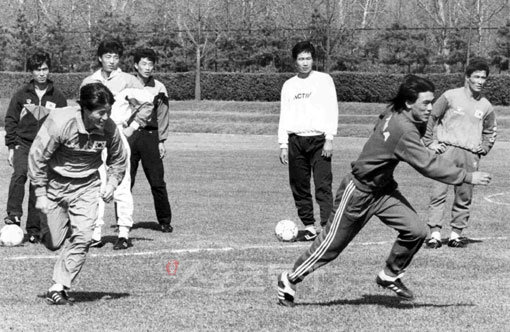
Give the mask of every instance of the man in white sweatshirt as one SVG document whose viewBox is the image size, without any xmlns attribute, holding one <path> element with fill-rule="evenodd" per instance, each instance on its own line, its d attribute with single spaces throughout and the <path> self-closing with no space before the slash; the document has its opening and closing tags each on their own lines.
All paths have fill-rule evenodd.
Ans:
<svg viewBox="0 0 510 332">
<path fill-rule="evenodd" d="M 338 122 L 338 102 L 334 83 L 330 75 L 312 70 L 315 53 L 315 48 L 309 41 L 296 43 L 292 50 L 292 56 L 295 62 L 297 74 L 284 83 L 281 93 L 281 107 L 278 134 L 278 142 L 280 146 L 280 162 L 289 167 L 289 177 L 290 185 L 299 217 L 305 226 L 305 230 L 297 237 L 299 241 L 312 241 L 317 235 L 311 190 L 311 177 L 313 173 L 315 192 L 315 198 L 320 208 L 321 227 L 325 225 L 330 215 L 333 203 L 332 194 L 332 181 L 331 160 L 333 148 L 333 137 L 337 134 Z"/>
</svg>

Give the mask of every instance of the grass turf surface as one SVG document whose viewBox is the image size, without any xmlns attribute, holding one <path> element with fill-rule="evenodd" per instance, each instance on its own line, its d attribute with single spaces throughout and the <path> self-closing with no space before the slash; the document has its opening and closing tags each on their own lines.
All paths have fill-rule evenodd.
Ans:
<svg viewBox="0 0 510 332">
<path fill-rule="evenodd" d="M 275 223 L 281 219 L 297 219 L 288 183 L 287 168 L 279 164 L 276 136 L 193 134 L 172 134 L 167 142 L 166 177 L 173 213 L 174 233 L 164 234 L 154 230 L 156 220 L 149 188 L 141 169 L 134 189 L 135 225 L 131 233 L 134 247 L 120 252 L 111 250 L 116 236 L 113 226 L 113 205 L 107 205 L 106 246 L 101 249 L 92 249 L 71 293 L 78 300 L 74 307 L 47 306 L 37 295 L 44 293 L 50 284 L 55 254 L 38 245 L 25 244 L 20 247 L 0 248 L 0 330 L 30 331 L 103 330 L 107 331 L 200 330 L 257 330 L 392 331 L 429 330 L 505 331 L 509 317 L 510 290 L 508 286 L 510 278 L 509 205 L 488 202 L 484 197 L 499 193 L 497 202 L 510 204 L 508 173 L 509 149 L 507 142 L 498 141 L 492 153 L 482 160 L 481 169 L 494 173 L 491 186 L 475 188 L 472 215 L 466 235 L 473 239 L 467 249 L 420 250 L 403 281 L 416 293 L 415 302 L 401 302 L 390 292 L 376 287 L 374 278 L 382 267 L 396 233 L 374 217 L 337 260 L 311 274 L 298 288 L 295 309 L 281 307 L 276 304 L 276 278 L 279 272 L 290 268 L 297 257 L 308 247 L 309 243 L 286 244 L 277 241 L 273 234 Z M 430 182 L 408 166 L 403 164 L 397 168 L 396 177 L 402 191 L 421 215 L 425 217 Z M 334 189 L 348 170 L 350 161 L 357 157 L 365 139 L 340 137 L 334 140 Z M 0 180 L 0 205 L 5 207 L 10 169 L 5 162 L 0 168 L 4 175 Z M 175 275 L 167 273 L 168 262 L 179 261 Z M 0 151 L 0 159 L 6 159 L 6 149 Z"/>
</svg>

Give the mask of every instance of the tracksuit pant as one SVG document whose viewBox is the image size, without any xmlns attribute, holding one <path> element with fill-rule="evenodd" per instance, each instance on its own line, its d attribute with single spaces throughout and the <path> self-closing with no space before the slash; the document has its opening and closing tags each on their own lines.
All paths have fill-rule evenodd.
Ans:
<svg viewBox="0 0 510 332">
<path fill-rule="evenodd" d="M 397 189 L 387 193 L 371 193 L 360 191 L 354 184 L 352 175 L 350 174 L 343 179 L 337 192 L 332 215 L 327 224 L 325 230 L 321 232 L 307 251 L 298 258 L 289 277 L 292 283 L 296 283 L 301 281 L 310 273 L 333 260 L 339 255 L 365 225 L 372 216 L 376 216 L 384 223 L 393 228 L 399 233 L 386 261 L 387 268 L 397 276 L 402 275 L 411 262 L 413 257 L 423 244 L 428 232 L 427 226 L 422 222 L 413 208 Z"/>
<path fill-rule="evenodd" d="M 152 130 L 142 129 L 138 129 L 128 140 L 130 144 L 131 153 L 130 162 L 131 189 L 134 185 L 139 163 L 141 161 L 144 172 L 151 188 L 156 214 L 159 224 L 170 224 L 172 218 L 171 207 L 169 201 L 164 175 L 164 167 L 163 162 L 160 156 L 158 145 L 159 145 L 159 135 L 157 129 Z"/>
<path fill-rule="evenodd" d="M 133 198 L 131 192 L 130 168 L 128 163 L 125 175 L 123 179 L 114 192 L 113 200 L 115 205 L 115 212 L 118 226 L 133 227 L 133 210 L 134 212 Z M 98 217 L 96 223 L 96 228 L 104 225 L 105 202 L 99 197 L 98 204 L 99 202 Z M 107 184 L 107 173 L 106 164 L 105 163 L 99 168 L 99 172 L 101 180 L 101 190 L 104 190 Z M 122 131 L 123 127 L 119 126 L 119 131 L 124 147 L 127 150 L 128 160 L 130 156 L 130 150 L 128 142 Z M 104 161 L 106 161 L 107 152 L 105 148 L 102 155 Z"/>
<path fill-rule="evenodd" d="M 47 196 L 50 202 L 49 211 L 47 215 L 42 214 L 41 227 L 42 241 L 49 250 L 57 250 L 62 248 L 54 267 L 53 278 L 54 282 L 69 288 L 84 264 L 91 240 L 94 226 L 97 216 L 101 182 L 97 173 L 83 179 L 67 178 L 51 172 L 48 177 Z"/>
<path fill-rule="evenodd" d="M 454 199 L 451 214 L 451 219 L 450 226 L 460 234 L 467 225 L 470 214 L 470 206 L 472 202 L 473 188 L 472 184 L 463 183 L 459 185 L 454 185 Z M 439 231 L 443 225 L 443 217 L 449 185 L 434 180 L 429 206 L 429 213 L 428 224 L 432 231 Z M 448 146 L 443 155 L 446 159 L 453 161 L 457 167 L 463 168 L 470 173 L 478 170 L 480 158 L 479 155 L 467 150 L 453 146 Z"/>
<path fill-rule="evenodd" d="M 313 209 L 313 204 L 310 179 L 313 173 L 315 192 L 315 198 L 320 208 L 321 225 L 324 226 L 327 222 L 331 212 L 333 204 L 332 191 L 332 182 L 331 159 L 321 156 L 325 140 L 324 135 L 312 136 L 299 136 L 292 133 L 289 137 L 288 145 L 289 177 L 290 185 L 299 217 L 305 226 L 313 225 L 315 221 Z"/>
<path fill-rule="evenodd" d="M 30 144 L 20 144 L 14 149 L 13 160 L 13 171 L 10 182 L 7 204 L 7 212 L 8 216 L 16 216 L 20 218 L 23 214 L 22 206 L 25 193 L 25 187 L 28 177 L 28 156 L 30 148 Z M 34 188 L 29 182 L 29 193 L 26 230 L 29 235 L 39 235 L 40 229 L 40 219 L 39 212 L 35 207 L 36 200 Z"/>
</svg>

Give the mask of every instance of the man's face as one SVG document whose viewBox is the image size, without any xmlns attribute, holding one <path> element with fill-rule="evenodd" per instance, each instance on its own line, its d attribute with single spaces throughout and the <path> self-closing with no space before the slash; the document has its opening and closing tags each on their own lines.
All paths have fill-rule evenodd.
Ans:
<svg viewBox="0 0 510 332">
<path fill-rule="evenodd" d="M 479 93 L 481 92 L 485 83 L 487 78 L 487 74 L 484 70 L 480 70 L 478 71 L 474 71 L 468 78 L 466 75 L 466 82 L 469 88 L 472 92 Z"/>
<path fill-rule="evenodd" d="M 49 72 L 49 68 L 47 64 L 45 63 L 44 63 L 32 71 L 32 76 L 35 82 L 41 84 L 45 84 L 47 81 Z"/>
<path fill-rule="evenodd" d="M 149 78 L 152 74 L 154 69 L 154 65 L 153 61 L 152 61 L 147 58 L 141 58 L 139 62 L 135 64 L 135 68 L 139 75 L 144 78 Z"/>
<path fill-rule="evenodd" d="M 106 53 L 99 57 L 99 61 L 102 65 L 102 68 L 104 72 L 110 73 L 113 71 L 117 70 L 119 64 L 120 58 L 118 54 L 114 53 Z"/>
<path fill-rule="evenodd" d="M 429 117 L 432 110 L 432 104 L 434 97 L 433 92 L 420 92 L 417 99 L 413 104 L 406 102 L 406 104 L 410 112 L 413 119 L 418 122 L 427 122 Z"/>
<path fill-rule="evenodd" d="M 106 122 L 110 116 L 111 112 L 111 105 L 104 105 L 106 106 L 99 107 L 93 110 L 84 109 L 84 114 L 85 120 L 84 118 L 85 126 L 88 128 L 94 127 L 98 129 L 104 129 Z"/>
<path fill-rule="evenodd" d="M 313 59 L 311 53 L 305 51 L 298 54 L 296 60 L 296 67 L 299 74 L 302 74 L 307 75 L 311 72 L 313 63 Z"/>
</svg>

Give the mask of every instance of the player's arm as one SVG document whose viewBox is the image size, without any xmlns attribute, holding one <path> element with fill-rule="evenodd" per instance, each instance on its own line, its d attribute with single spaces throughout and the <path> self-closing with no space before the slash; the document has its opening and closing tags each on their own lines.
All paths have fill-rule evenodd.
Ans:
<svg viewBox="0 0 510 332">
<path fill-rule="evenodd" d="M 494 144 L 496 139 L 497 133 L 497 125 L 495 113 L 491 107 L 490 111 L 486 115 L 483 120 L 482 138 L 482 142 L 479 148 L 479 154 L 484 156 L 490 151 Z"/>
<path fill-rule="evenodd" d="M 439 120 L 442 119 L 449 106 L 448 100 L 444 94 L 439 97 L 439 99 L 434 103 L 433 108 L 428 120 L 425 134 L 422 139 L 425 145 L 436 153 L 443 153 L 446 149 L 445 144 L 441 143 L 434 139 L 434 130 Z"/>
<path fill-rule="evenodd" d="M 31 146 L 28 158 L 28 176 L 32 185 L 35 187 L 36 207 L 44 213 L 48 213 L 48 202 L 46 188 L 48 180 L 48 162 L 60 145 L 60 134 L 55 124 L 54 118 L 52 117 L 50 112 L 50 114 L 40 129 Z"/>
<path fill-rule="evenodd" d="M 113 135 L 112 140 L 108 141 L 107 150 L 107 156 L 106 160 L 107 170 L 107 183 L 105 191 L 106 198 L 103 194 L 103 199 L 108 203 L 113 197 L 113 193 L 118 186 L 121 182 L 124 177 L 127 167 L 128 162 L 126 149 L 124 146 L 117 127 L 115 126 Z"/>
<path fill-rule="evenodd" d="M 285 165 L 288 164 L 288 135 L 287 128 L 290 120 L 290 116 L 291 108 L 288 88 L 285 83 L 282 88 L 281 94 L 280 109 L 280 114 L 278 132 L 278 142 L 280 147 L 280 151 L 279 158 L 281 163 Z"/>
<path fill-rule="evenodd" d="M 333 137 L 337 134 L 338 128 L 338 118 L 339 114 L 337 97 L 336 90 L 333 79 L 328 74 L 326 82 L 326 85 L 323 90 L 326 113 L 326 125 L 325 136 L 326 140 L 323 147 L 322 156 L 327 157 L 331 157 L 333 150 Z"/>
<path fill-rule="evenodd" d="M 164 143 L 168 136 L 170 128 L 169 123 L 169 101 L 167 96 L 166 89 L 159 93 L 155 98 L 155 102 L 154 102 L 156 109 L 158 128 L 158 138 L 159 140 L 158 145 L 158 149 L 160 154 L 160 158 L 164 158 L 166 151 Z"/>
<path fill-rule="evenodd" d="M 489 183 L 491 178 L 490 174 L 483 172 L 475 172 L 471 173 L 462 168 L 458 168 L 449 160 L 440 155 L 435 154 L 424 146 L 420 140 L 418 132 L 405 132 L 397 144 L 395 151 L 396 156 L 410 165 L 423 175 L 429 178 L 448 184 L 454 185 L 464 183 L 477 184 L 481 184 L 485 185 Z"/>
<path fill-rule="evenodd" d="M 134 131 L 141 127 L 145 127 L 148 121 L 150 120 L 154 106 L 153 101 L 153 96 L 145 90 L 136 88 L 134 89 L 130 89 L 128 94 L 126 96 L 130 101 L 130 103 L 133 108 L 133 112 L 130 118 L 128 128 L 125 128 L 124 133 L 127 137 L 131 136 Z M 138 82 L 140 84 L 139 80 L 135 78 Z"/>
</svg>

